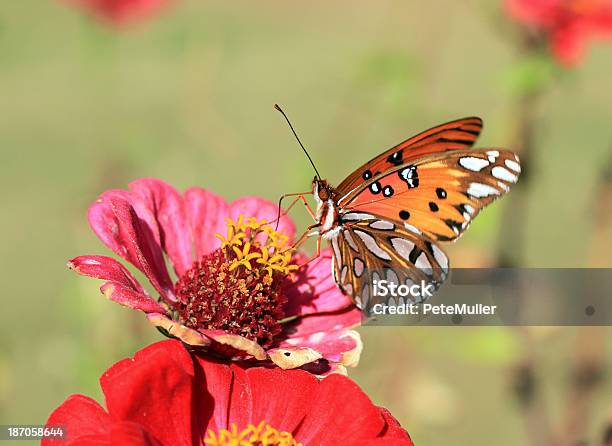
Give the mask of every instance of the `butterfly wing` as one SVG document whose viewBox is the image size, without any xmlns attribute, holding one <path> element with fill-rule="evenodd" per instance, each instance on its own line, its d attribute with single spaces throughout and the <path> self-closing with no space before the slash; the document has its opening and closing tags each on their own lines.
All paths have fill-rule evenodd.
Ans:
<svg viewBox="0 0 612 446">
<path fill-rule="evenodd" d="M 343 223 L 337 236 L 331 239 L 334 277 L 338 285 L 345 294 L 352 296 L 358 307 L 366 307 L 377 299 L 372 292 L 373 281 L 384 280 L 398 284 L 431 284 L 434 291 L 442 284 L 448 274 L 448 258 L 436 243 L 406 228 L 400 223 L 388 220 L 376 215 L 357 212 L 348 212 L 340 215 Z M 416 297 L 415 302 L 425 300 L 426 294 L 420 298 Z"/>
<path fill-rule="evenodd" d="M 513 152 L 501 150 L 478 150 L 472 149 L 431 154 L 406 164 L 395 166 L 365 182 L 340 199 L 338 205 L 344 210 L 378 215 L 386 219 L 403 222 L 404 226 L 435 241 L 448 241 L 456 239 L 466 230 L 472 220 L 482 208 L 507 192 L 517 180 L 521 170 L 518 158 Z"/>
<path fill-rule="evenodd" d="M 342 196 L 359 186 L 363 181 L 367 181 L 380 173 L 418 158 L 434 153 L 456 150 L 468 149 L 472 146 L 479 135 L 482 128 L 482 119 L 475 117 L 470 117 L 453 121 L 434 127 L 408 139 L 401 143 L 389 149 L 380 155 L 374 158 L 355 171 L 338 186 L 337 191 Z"/>
</svg>

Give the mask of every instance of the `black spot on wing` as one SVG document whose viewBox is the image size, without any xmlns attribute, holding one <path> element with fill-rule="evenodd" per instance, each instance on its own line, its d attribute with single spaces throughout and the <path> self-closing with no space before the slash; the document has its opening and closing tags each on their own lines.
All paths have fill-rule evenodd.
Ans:
<svg viewBox="0 0 612 446">
<path fill-rule="evenodd" d="M 395 166 L 400 166 L 403 162 L 403 149 L 400 149 L 400 150 L 392 154 L 387 158 L 387 162 Z"/>
</svg>

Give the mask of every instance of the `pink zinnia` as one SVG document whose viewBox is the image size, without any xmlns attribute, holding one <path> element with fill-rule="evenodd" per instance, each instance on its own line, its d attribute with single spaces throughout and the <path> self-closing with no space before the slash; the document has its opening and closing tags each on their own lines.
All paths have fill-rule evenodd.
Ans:
<svg viewBox="0 0 612 446">
<path fill-rule="evenodd" d="M 263 446 L 413 446 L 409 436 L 386 409 L 375 406 L 357 385 L 348 378 L 335 374 L 320 380 L 303 371 L 297 370 L 288 371 L 258 367 L 244 369 L 236 365 L 227 365 L 190 355 L 175 341 L 162 341 L 141 350 L 132 358 L 120 361 L 103 374 L 100 381 L 104 395 L 106 409 L 85 395 L 72 395 L 52 413 L 47 422 L 47 426 L 64 426 L 66 440 L 43 440 L 42 445 L 63 444 L 74 446 L 84 445 L 179 446 Z"/>
<path fill-rule="evenodd" d="M 96 16 L 115 24 L 121 25 L 153 14 L 173 1 L 174 0 L 62 0 L 68 3 L 75 5 L 84 9 Z"/>
<path fill-rule="evenodd" d="M 154 298 L 119 261 L 106 256 L 92 255 L 75 257 L 68 266 L 81 274 L 106 280 L 100 289 L 106 297 L 127 307 L 144 312 L 151 323 L 169 336 L 177 338 L 192 349 L 235 360 L 271 362 L 284 369 L 302 367 L 320 375 L 335 371 L 345 372 L 345 366 L 356 366 L 361 350 L 359 333 L 348 329 L 360 323 L 361 314 L 337 288 L 331 275 L 331 254 L 325 250 L 318 259 L 307 263 L 305 255 L 295 252 L 290 246 L 295 227 L 288 215 L 281 216 L 277 230 L 269 223 L 277 218 L 278 208 L 273 203 L 257 197 L 245 197 L 228 204 L 220 197 L 202 188 L 190 188 L 182 195 L 169 185 L 158 179 L 143 179 L 130 183 L 129 191 L 111 190 L 103 193 L 88 210 L 89 223 L 99 239 L 115 253 L 132 264 L 146 276 L 159 298 Z M 167 260 L 173 267 L 174 279 L 166 266 Z"/>
<path fill-rule="evenodd" d="M 506 0 L 506 8 L 509 14 L 516 20 L 541 32 L 548 41 L 554 55 L 563 64 L 571 66 L 579 62 L 584 52 L 584 48 L 589 40 L 596 39 L 612 39 L 612 0 Z"/>
</svg>

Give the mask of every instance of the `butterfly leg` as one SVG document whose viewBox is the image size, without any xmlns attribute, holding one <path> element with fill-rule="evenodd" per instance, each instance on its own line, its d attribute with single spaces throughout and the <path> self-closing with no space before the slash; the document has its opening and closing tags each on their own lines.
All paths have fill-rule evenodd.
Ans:
<svg viewBox="0 0 612 446">
<path fill-rule="evenodd" d="M 280 219 L 280 217 L 288 214 L 291 208 L 296 204 L 298 200 L 302 201 L 312 218 L 316 221 L 315 214 L 310 206 L 306 200 L 305 195 L 312 195 L 312 192 L 299 192 L 295 193 L 291 193 L 282 195 L 279 200 L 278 205 L 278 215 L 276 221 L 275 219 L 277 229 Z M 281 206 L 282 202 L 286 197 L 297 196 L 285 210 L 281 214 Z"/>
</svg>

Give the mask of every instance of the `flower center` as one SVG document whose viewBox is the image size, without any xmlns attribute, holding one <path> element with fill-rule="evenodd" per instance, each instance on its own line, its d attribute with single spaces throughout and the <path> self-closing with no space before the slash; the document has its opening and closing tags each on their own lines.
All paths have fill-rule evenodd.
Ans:
<svg viewBox="0 0 612 446">
<path fill-rule="evenodd" d="M 294 249 L 287 246 L 288 238 L 285 234 L 276 231 L 264 221 L 240 215 L 237 220 L 227 219 L 227 235 L 214 234 L 222 241 L 222 247 L 194 262 L 190 269 L 181 276 L 175 287 L 178 301 L 175 307 L 180 323 L 195 329 L 219 329 L 233 334 L 240 335 L 257 342 L 264 347 L 270 346 L 274 337 L 281 331 L 280 321 L 284 316 L 283 307 L 286 301 L 282 293 L 282 287 L 286 282 L 290 273 L 299 267 L 290 263 Z"/>
<path fill-rule="evenodd" d="M 302 446 L 302 444 L 296 441 L 291 433 L 279 431 L 270 426 L 267 422 L 263 421 L 256 426 L 250 423 L 243 431 L 238 431 L 237 427 L 233 422 L 230 429 L 222 429 L 216 434 L 210 428 L 203 443 L 212 446 Z"/>
</svg>

